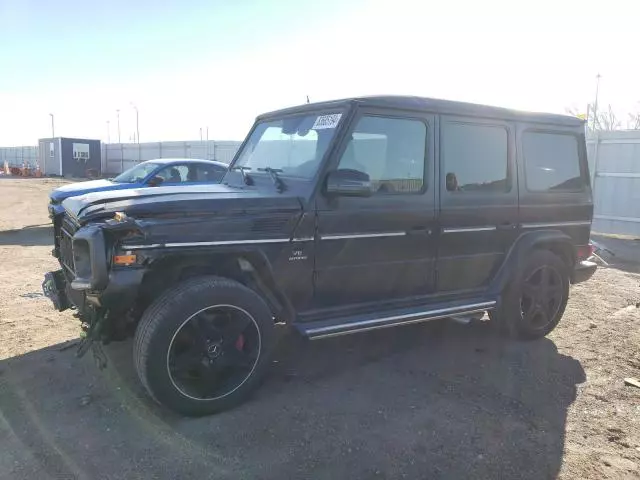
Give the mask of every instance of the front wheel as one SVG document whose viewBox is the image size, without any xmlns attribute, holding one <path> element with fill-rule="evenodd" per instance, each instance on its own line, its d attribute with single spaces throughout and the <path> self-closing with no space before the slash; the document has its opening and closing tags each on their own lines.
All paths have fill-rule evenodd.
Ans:
<svg viewBox="0 0 640 480">
<path fill-rule="evenodd" d="M 528 257 L 522 271 L 517 273 L 516 277 L 503 294 L 502 305 L 498 310 L 491 313 L 492 321 L 497 323 L 502 331 L 516 338 L 526 340 L 537 339 L 545 336 L 555 328 L 561 319 L 567 304 L 569 293 L 569 277 L 566 265 L 558 256 L 547 250 L 534 250 Z"/>
<path fill-rule="evenodd" d="M 156 401 L 180 413 L 191 416 L 211 414 L 237 405 L 246 399 L 259 382 L 267 366 L 274 340 L 274 325 L 271 312 L 260 296 L 240 283 L 219 277 L 207 276 L 188 280 L 162 294 L 145 312 L 136 330 L 133 355 L 137 373 L 143 385 Z"/>
</svg>

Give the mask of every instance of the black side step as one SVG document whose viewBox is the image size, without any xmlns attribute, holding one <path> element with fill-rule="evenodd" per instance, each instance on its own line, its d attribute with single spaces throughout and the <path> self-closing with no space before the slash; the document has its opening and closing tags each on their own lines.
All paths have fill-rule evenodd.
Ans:
<svg viewBox="0 0 640 480">
<path fill-rule="evenodd" d="M 312 340 L 356 333 L 377 329 L 410 324 L 449 317 L 454 315 L 478 313 L 494 309 L 496 304 L 495 300 L 477 299 L 464 302 L 450 302 L 417 307 L 406 308 L 385 312 L 381 315 L 378 311 L 349 317 L 341 317 L 318 321 L 299 323 L 294 324 L 297 330 L 304 336 Z"/>
</svg>

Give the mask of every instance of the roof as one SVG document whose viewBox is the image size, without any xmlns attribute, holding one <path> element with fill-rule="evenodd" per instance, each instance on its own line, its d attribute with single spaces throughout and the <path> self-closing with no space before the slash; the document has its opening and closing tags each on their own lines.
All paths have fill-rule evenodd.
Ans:
<svg viewBox="0 0 640 480">
<path fill-rule="evenodd" d="M 152 162 L 158 164 L 184 163 L 206 163 L 213 164 L 227 168 L 228 164 L 219 161 L 203 159 L 189 158 L 159 158 L 155 159 L 148 160 L 141 163 Z"/>
<path fill-rule="evenodd" d="M 471 103 L 413 96 L 377 96 L 355 97 L 324 102 L 305 104 L 259 115 L 258 120 L 274 116 L 306 112 L 313 110 L 345 108 L 354 104 L 367 107 L 392 108 L 407 110 L 443 113 L 488 118 L 495 118 L 572 126 L 582 126 L 584 121 L 572 116 L 546 113 L 528 112 Z"/>
</svg>

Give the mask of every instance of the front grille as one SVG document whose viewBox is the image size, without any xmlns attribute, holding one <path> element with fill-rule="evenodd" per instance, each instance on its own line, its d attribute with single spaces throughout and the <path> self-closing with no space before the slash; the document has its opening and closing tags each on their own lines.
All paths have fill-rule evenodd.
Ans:
<svg viewBox="0 0 640 480">
<path fill-rule="evenodd" d="M 62 266 L 72 274 L 74 273 L 74 267 L 72 243 L 72 238 L 77 229 L 73 223 L 65 217 L 61 223 L 59 233 L 58 231 L 59 251 L 59 259 Z"/>
</svg>

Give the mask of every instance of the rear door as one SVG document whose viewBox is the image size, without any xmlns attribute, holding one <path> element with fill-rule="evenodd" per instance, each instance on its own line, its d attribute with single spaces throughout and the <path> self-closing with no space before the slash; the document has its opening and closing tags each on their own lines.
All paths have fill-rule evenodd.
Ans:
<svg viewBox="0 0 640 480">
<path fill-rule="evenodd" d="M 317 223 L 314 307 L 321 308 L 400 299 L 432 293 L 434 289 L 435 244 L 432 234 L 435 228 L 435 190 L 433 185 L 434 115 L 409 114 L 405 112 L 375 109 L 359 110 L 334 162 L 333 168 L 360 170 L 370 176 L 374 190 L 372 197 L 362 198 L 349 197 L 329 198 L 321 193 L 317 200 Z"/>
<path fill-rule="evenodd" d="M 440 233 L 437 268 L 438 273 L 437 288 L 441 293 L 479 290 L 486 287 L 505 258 L 506 253 L 517 237 L 519 230 L 517 181 L 515 155 L 515 125 L 499 120 L 487 120 L 442 115 L 440 119 L 439 151 L 440 205 Z"/>
</svg>

